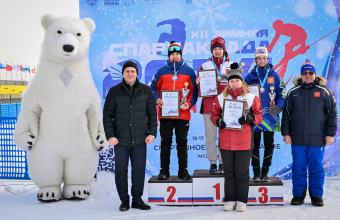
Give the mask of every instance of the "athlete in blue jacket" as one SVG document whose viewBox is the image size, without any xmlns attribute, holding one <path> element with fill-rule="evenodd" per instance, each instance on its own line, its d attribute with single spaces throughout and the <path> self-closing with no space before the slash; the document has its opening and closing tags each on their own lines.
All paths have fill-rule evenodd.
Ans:
<svg viewBox="0 0 340 220">
<path fill-rule="evenodd" d="M 263 120 L 261 124 L 255 126 L 254 132 L 254 148 L 252 156 L 252 163 L 254 174 L 253 181 L 258 182 L 262 181 L 267 183 L 269 180 L 268 174 L 274 149 L 274 131 L 280 131 L 280 121 L 279 114 L 285 106 L 285 85 L 283 81 L 280 77 L 274 70 L 272 65 L 268 63 L 269 56 L 268 51 L 265 47 L 257 47 L 255 55 L 255 59 L 256 65 L 252 71 L 245 77 L 245 82 L 249 85 L 259 84 L 261 87 L 261 99 L 263 115 Z M 265 149 L 262 167 L 262 176 L 259 174 L 261 173 L 260 166 L 260 153 L 259 153 L 261 138 L 261 132 L 263 132 Z"/>
</svg>

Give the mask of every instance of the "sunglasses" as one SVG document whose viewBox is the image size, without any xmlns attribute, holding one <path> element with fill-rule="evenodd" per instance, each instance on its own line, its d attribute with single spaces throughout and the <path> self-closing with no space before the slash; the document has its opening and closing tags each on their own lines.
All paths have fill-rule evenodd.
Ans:
<svg viewBox="0 0 340 220">
<path fill-rule="evenodd" d="M 314 75 L 314 73 L 315 72 L 311 71 L 307 73 L 305 70 L 303 73 L 302 71 L 302 75 L 306 76 L 307 74 L 312 75 Z"/>
<path fill-rule="evenodd" d="M 169 49 L 169 51 L 179 51 L 182 49 L 178 46 L 171 46 Z"/>
<path fill-rule="evenodd" d="M 212 40 L 211 43 L 211 45 L 218 43 L 221 44 L 225 44 L 225 41 L 223 40 Z"/>
</svg>

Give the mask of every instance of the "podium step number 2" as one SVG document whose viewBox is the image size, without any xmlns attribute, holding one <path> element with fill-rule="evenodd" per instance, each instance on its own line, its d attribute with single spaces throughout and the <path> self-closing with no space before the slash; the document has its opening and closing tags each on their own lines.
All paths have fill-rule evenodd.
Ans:
<svg viewBox="0 0 340 220">
<path fill-rule="evenodd" d="M 187 181 L 180 180 L 177 176 L 172 176 L 167 180 L 157 180 L 157 176 L 153 176 L 149 181 L 148 188 L 149 186 L 149 195 L 148 202 L 153 204 L 162 205 L 174 205 L 178 206 L 183 205 L 222 205 L 226 202 L 224 198 L 224 179 L 223 175 L 209 175 L 207 170 L 195 170 L 191 180 Z M 283 182 L 277 177 L 272 177 L 268 183 L 255 183 L 250 180 L 249 182 L 248 205 L 283 205 L 284 198 L 283 197 Z"/>
</svg>

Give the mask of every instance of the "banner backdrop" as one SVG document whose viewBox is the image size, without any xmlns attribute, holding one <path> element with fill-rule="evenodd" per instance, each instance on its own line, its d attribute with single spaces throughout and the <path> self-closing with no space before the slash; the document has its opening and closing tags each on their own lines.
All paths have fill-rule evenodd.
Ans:
<svg viewBox="0 0 340 220">
<path fill-rule="evenodd" d="M 167 56 L 167 48 L 170 41 L 174 40 L 181 43 L 183 50 L 183 58 L 190 67 L 197 71 L 203 63 L 211 57 L 210 46 L 210 40 L 217 36 L 223 37 L 226 41 L 226 47 L 232 62 L 238 62 L 244 71 L 242 76 L 245 77 L 253 67 L 255 48 L 259 46 L 266 46 L 270 51 L 270 61 L 284 81 L 287 86 L 287 91 L 293 87 L 292 79 L 300 75 L 300 66 L 309 58 L 316 66 L 317 74 L 328 78 L 330 88 L 337 101 L 340 96 L 337 86 L 339 79 L 338 73 L 340 69 L 339 54 L 339 18 L 340 12 L 339 1 L 298 0 L 294 1 L 288 0 L 277 1 L 263 0 L 246 0 L 242 1 L 228 0 L 80 0 L 80 18 L 88 17 L 94 20 L 96 24 L 96 29 L 92 35 L 90 50 L 91 71 L 96 85 L 104 103 L 105 98 L 109 88 L 121 82 L 123 78 L 121 72 L 123 64 L 129 60 L 133 60 L 137 63 L 139 71 L 138 79 L 143 83 L 150 85 L 153 77 L 158 69 L 166 64 Z M 203 117 L 199 113 L 201 98 L 191 110 L 192 115 L 188 138 L 189 170 L 191 174 L 195 169 L 208 169 L 210 165 L 206 157 Z M 281 135 L 278 131 L 275 135 L 275 148 L 270 175 L 288 179 L 291 178 L 291 167 L 292 159 L 290 146 L 284 143 Z M 325 172 L 329 176 L 340 172 L 340 146 L 339 132 L 335 138 L 335 143 L 327 147 L 324 159 Z M 147 162 L 147 176 L 157 175 L 160 167 L 160 133 L 153 144 L 148 145 Z M 109 170 L 114 172 L 114 155 L 112 146 L 105 152 L 101 153 L 99 170 Z M 173 140 L 173 149 L 171 153 L 171 174 L 177 175 L 178 165 L 175 137 Z"/>
</svg>

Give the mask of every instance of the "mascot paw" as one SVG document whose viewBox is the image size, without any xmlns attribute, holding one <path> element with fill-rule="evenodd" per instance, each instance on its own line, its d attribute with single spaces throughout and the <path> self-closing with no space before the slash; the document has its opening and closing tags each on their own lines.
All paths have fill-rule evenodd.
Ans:
<svg viewBox="0 0 340 220">
<path fill-rule="evenodd" d="M 95 141 L 95 146 L 98 150 L 99 151 L 105 151 L 107 148 L 108 147 L 108 143 L 104 134 L 98 134 Z"/>
<path fill-rule="evenodd" d="M 63 190 L 63 198 L 73 200 L 82 200 L 87 198 L 90 194 L 87 186 L 83 185 L 64 185 Z"/>
<path fill-rule="evenodd" d="M 34 145 L 35 144 L 37 139 L 34 135 L 30 134 L 28 135 L 27 144 L 27 149 L 30 150 L 31 150 Z"/>
<path fill-rule="evenodd" d="M 61 188 L 58 186 L 54 186 L 50 187 L 44 187 L 40 188 L 37 194 L 37 197 L 39 201 L 44 202 L 56 202 L 60 200 L 61 196 Z"/>
</svg>

